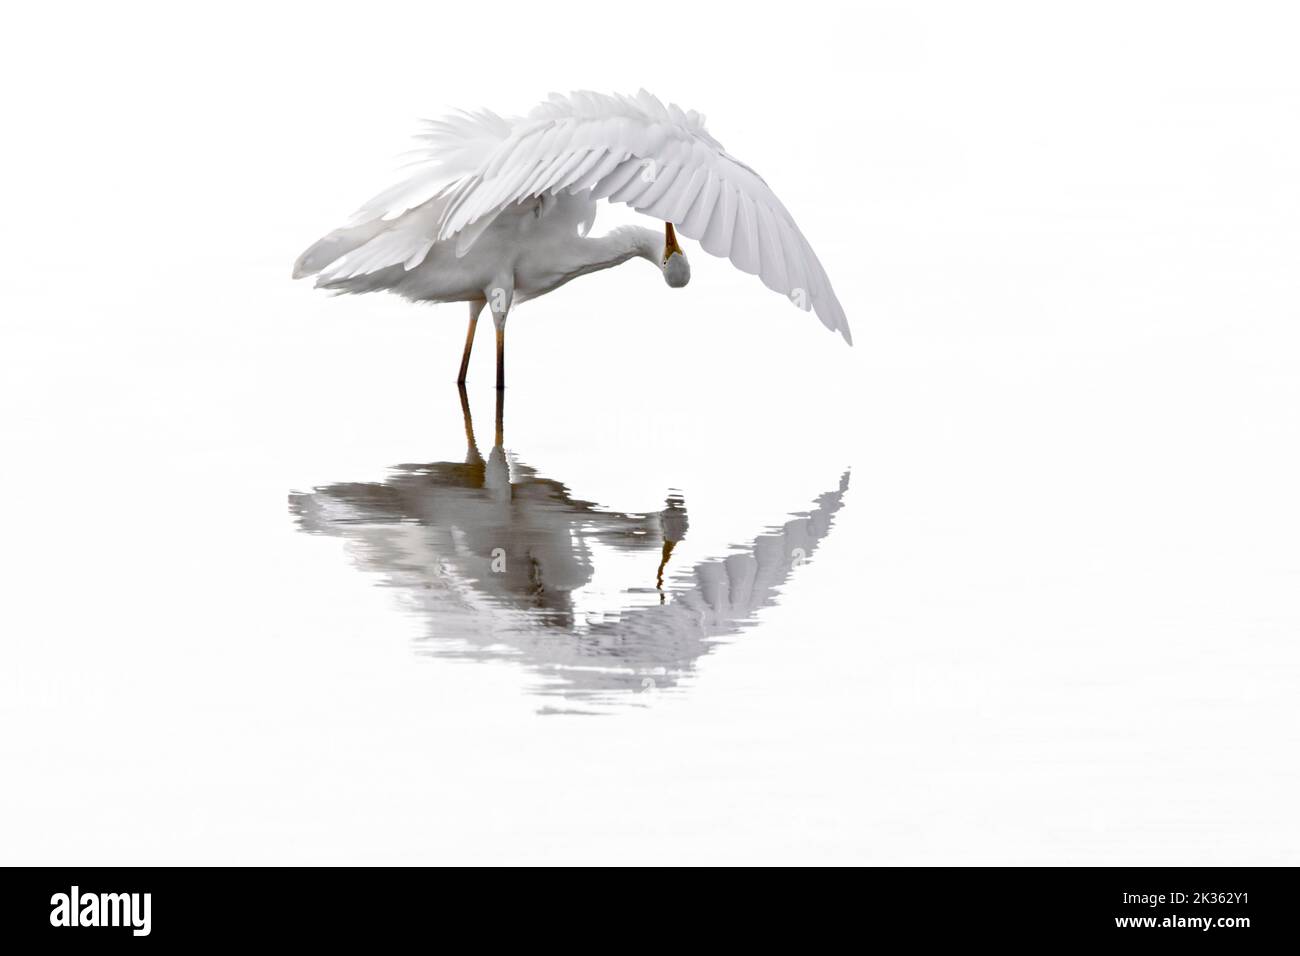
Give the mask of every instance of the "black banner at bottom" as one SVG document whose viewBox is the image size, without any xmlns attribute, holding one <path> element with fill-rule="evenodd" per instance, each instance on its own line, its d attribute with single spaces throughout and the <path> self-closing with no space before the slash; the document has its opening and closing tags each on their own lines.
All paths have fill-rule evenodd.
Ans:
<svg viewBox="0 0 1300 956">
<path fill-rule="evenodd" d="M 0 914 L 7 937 L 41 945 L 78 942 L 92 947 L 275 942 L 377 945 L 402 940 L 448 941 L 428 934 L 480 930 L 484 926 L 538 927 L 548 937 L 566 923 L 589 939 L 587 945 L 606 945 L 610 932 L 655 936 L 703 923 L 753 936 L 783 929 L 816 939 L 848 931 L 860 939 L 948 940 L 955 942 L 1131 941 L 1138 945 L 1198 942 L 1229 948 L 1252 942 L 1287 942 L 1295 937 L 1294 871 L 1287 869 L 1011 869 L 871 869 L 828 872 L 816 884 L 769 876 L 758 900 L 741 876 L 732 884 L 664 887 L 664 875 L 592 878 L 568 875 L 511 893 L 508 876 L 449 880 L 447 872 L 413 868 L 223 869 L 225 868 L 5 869 Z"/>
</svg>

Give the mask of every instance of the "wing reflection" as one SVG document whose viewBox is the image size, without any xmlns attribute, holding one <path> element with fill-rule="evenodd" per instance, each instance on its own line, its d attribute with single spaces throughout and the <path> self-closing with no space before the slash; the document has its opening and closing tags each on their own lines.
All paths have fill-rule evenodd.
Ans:
<svg viewBox="0 0 1300 956">
<path fill-rule="evenodd" d="M 539 692 L 580 699 L 602 699 L 623 691 L 673 687 L 719 639 L 752 624 L 758 609 L 773 603 L 792 569 L 810 557 L 829 530 L 848 484 L 848 472 L 809 511 L 767 530 L 726 556 L 673 572 L 671 554 L 689 530 L 685 503 L 679 494 L 670 494 L 661 510 L 650 513 L 619 512 L 573 497 L 566 486 L 507 456 L 503 448 L 502 392 L 498 392 L 494 443 L 486 459 L 479 452 L 466 393 L 460 392 L 467 442 L 465 461 L 398 466 L 385 482 L 335 484 L 289 498 L 302 530 L 347 538 L 359 567 L 380 573 L 429 624 L 422 648 L 433 655 L 466 659 L 516 658 L 544 676 Z M 645 570 L 639 581 L 611 589 L 594 586 L 596 567 L 614 563 L 621 552 Z"/>
</svg>

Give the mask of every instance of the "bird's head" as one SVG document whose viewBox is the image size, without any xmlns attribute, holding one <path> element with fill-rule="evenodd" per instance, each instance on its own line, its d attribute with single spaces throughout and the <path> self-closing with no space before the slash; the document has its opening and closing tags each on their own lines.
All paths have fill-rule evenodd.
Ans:
<svg viewBox="0 0 1300 956">
<path fill-rule="evenodd" d="M 689 264 L 676 238 L 674 228 L 670 222 L 665 222 L 665 242 L 661 264 L 666 283 L 673 288 L 678 288 L 686 286 L 690 279 L 690 269 Z"/>
</svg>

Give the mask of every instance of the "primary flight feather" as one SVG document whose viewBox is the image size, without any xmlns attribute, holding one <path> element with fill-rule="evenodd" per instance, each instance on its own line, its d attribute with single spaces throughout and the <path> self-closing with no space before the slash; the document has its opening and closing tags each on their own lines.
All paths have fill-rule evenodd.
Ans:
<svg viewBox="0 0 1300 956">
<path fill-rule="evenodd" d="M 670 287 L 688 284 L 690 270 L 675 233 L 699 241 L 704 250 L 757 277 L 852 343 L 848 322 L 817 256 L 782 203 L 755 171 L 729 154 L 706 130 L 702 115 L 662 102 L 644 90 L 633 96 L 590 93 L 554 94 L 523 118 L 505 119 L 487 110 L 462 113 L 427 123 L 411 156 L 410 176 L 366 202 L 348 224 L 317 241 L 294 263 L 294 278 L 317 275 L 317 287 L 352 293 L 387 290 L 417 301 L 469 301 L 470 323 L 458 381 L 464 381 L 478 315 L 490 306 L 497 332 L 497 386 L 504 385 L 504 326 L 511 306 L 551 291 L 573 278 L 639 257 L 657 263 Z M 622 227 L 601 238 L 588 235 L 600 199 L 621 203 L 664 222 L 663 235 L 640 227 Z"/>
</svg>

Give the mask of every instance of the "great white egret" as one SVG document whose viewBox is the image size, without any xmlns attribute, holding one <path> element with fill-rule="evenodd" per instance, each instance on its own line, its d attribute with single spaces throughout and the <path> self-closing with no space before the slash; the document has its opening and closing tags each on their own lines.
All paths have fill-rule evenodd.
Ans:
<svg viewBox="0 0 1300 956">
<path fill-rule="evenodd" d="M 294 278 L 317 275 L 317 287 L 349 293 L 389 290 L 414 301 L 469 302 L 469 324 L 458 381 L 464 383 L 479 315 L 489 306 L 497 332 L 497 387 L 504 387 L 504 329 L 511 307 L 553 290 L 576 277 L 641 257 L 657 264 L 670 287 L 686 286 L 691 270 L 675 233 L 698 240 L 704 250 L 750 273 L 852 343 L 848 322 L 816 255 L 779 199 L 755 171 L 729 154 L 706 130 L 701 114 L 666 105 L 643 89 L 635 96 L 576 92 L 566 96 L 555 94 L 524 117 L 506 119 L 490 111 L 466 112 L 428 123 L 413 159 L 411 176 L 365 203 L 348 224 L 317 241 L 294 263 Z M 664 222 L 663 237 L 643 227 L 620 227 L 601 237 L 588 236 L 600 199 L 624 204 Z"/>
</svg>

